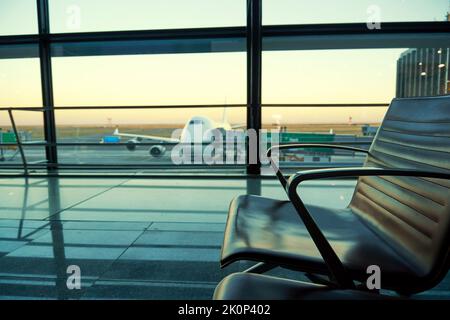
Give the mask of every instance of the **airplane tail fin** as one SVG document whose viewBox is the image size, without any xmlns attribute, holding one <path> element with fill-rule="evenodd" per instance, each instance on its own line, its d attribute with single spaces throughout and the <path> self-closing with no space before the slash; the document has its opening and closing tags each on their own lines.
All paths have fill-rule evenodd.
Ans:
<svg viewBox="0 0 450 320">
<path fill-rule="evenodd" d="M 223 112 L 222 118 L 222 122 L 223 124 L 228 123 L 227 111 L 227 107 L 224 107 Z"/>
<path fill-rule="evenodd" d="M 113 133 L 113 135 L 119 135 L 119 129 L 117 126 Z"/>
</svg>

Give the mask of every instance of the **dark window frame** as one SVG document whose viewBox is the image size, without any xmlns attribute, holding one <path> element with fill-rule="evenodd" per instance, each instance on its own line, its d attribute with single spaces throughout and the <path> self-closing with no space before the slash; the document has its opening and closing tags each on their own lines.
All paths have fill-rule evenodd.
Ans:
<svg viewBox="0 0 450 320">
<path fill-rule="evenodd" d="M 262 25 L 262 0 L 247 0 L 247 27 L 225 27 L 182 29 L 90 32 L 51 34 L 50 29 L 48 0 L 36 0 L 39 33 L 35 35 L 22 35 L 0 36 L 0 45 L 38 44 L 39 48 L 39 55 L 41 70 L 41 83 L 43 102 L 44 131 L 47 144 L 46 148 L 47 168 L 50 171 L 58 169 L 55 112 L 53 97 L 51 61 L 51 45 L 57 43 L 100 41 L 153 40 L 212 39 L 242 38 L 247 40 L 247 129 L 261 130 L 261 110 L 265 105 L 261 103 L 261 79 L 262 61 L 261 57 L 264 44 L 263 39 L 279 39 L 283 37 L 295 37 L 326 36 L 332 41 L 340 37 L 349 38 L 361 36 L 366 37 L 413 37 L 417 35 L 424 37 L 431 34 L 450 36 L 450 22 L 390 22 L 382 23 L 382 29 L 368 29 L 365 23 L 314 24 L 310 25 Z M 259 175 L 261 171 L 261 165 L 259 161 L 255 164 L 246 163 L 247 173 Z M 338 103 L 332 106 L 339 107 Z M 21 108 L 25 110 L 32 108 Z"/>
</svg>

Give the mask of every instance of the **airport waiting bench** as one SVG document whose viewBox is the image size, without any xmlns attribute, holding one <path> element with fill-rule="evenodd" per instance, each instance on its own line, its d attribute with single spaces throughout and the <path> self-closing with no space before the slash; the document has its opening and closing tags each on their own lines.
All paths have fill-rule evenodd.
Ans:
<svg viewBox="0 0 450 320">
<path fill-rule="evenodd" d="M 381 273 L 381 288 L 395 291 L 404 296 L 424 291 L 436 286 L 448 272 L 450 259 L 450 96 L 394 99 L 391 104 L 369 150 L 340 146 L 330 147 L 368 153 L 363 167 L 301 171 L 286 179 L 274 160 L 274 153 L 277 149 L 310 148 L 315 146 L 307 145 L 285 145 L 271 148 L 268 153 L 273 168 L 290 200 L 283 201 L 252 195 L 245 195 L 235 198 L 230 205 L 221 255 L 221 266 L 225 267 L 235 261 L 243 260 L 260 262 L 244 273 L 233 274 L 225 278 L 216 288 L 214 299 L 326 299 L 331 297 L 349 299 L 386 297 L 368 292 L 365 284 L 368 277 L 367 268 L 372 265 L 379 266 Z M 319 179 L 336 178 L 358 177 L 355 190 L 349 205 L 344 209 L 333 209 L 315 205 L 306 205 L 300 197 L 302 181 Z M 310 278 L 311 283 L 271 277 L 261 274 L 279 266 L 303 272 Z M 323 197 L 328 197 L 325 190 Z"/>
</svg>

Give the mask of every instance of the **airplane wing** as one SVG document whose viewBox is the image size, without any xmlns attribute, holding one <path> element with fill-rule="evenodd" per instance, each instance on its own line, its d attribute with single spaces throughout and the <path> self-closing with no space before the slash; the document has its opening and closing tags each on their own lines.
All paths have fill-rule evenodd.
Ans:
<svg viewBox="0 0 450 320">
<path fill-rule="evenodd" d="M 21 144 L 24 145 L 40 144 L 42 144 L 48 142 L 44 140 L 38 141 L 40 140 L 36 140 L 32 141 L 21 141 Z"/>
<path fill-rule="evenodd" d="M 150 140 L 154 140 L 164 142 L 168 142 L 177 143 L 181 141 L 178 139 L 165 137 L 148 135 L 142 135 L 126 133 L 120 133 L 118 128 L 116 128 L 116 129 L 113 134 L 113 135 L 117 136 L 133 138 L 146 139 Z"/>
<path fill-rule="evenodd" d="M 239 124 L 237 125 L 232 125 L 231 128 L 234 129 L 245 128 L 247 127 L 246 124 Z"/>
<path fill-rule="evenodd" d="M 39 145 L 45 144 L 48 142 L 44 140 L 34 140 L 32 141 L 21 141 L 21 145 L 28 145 L 41 144 Z M 18 147 L 17 145 L 16 147 Z"/>
</svg>

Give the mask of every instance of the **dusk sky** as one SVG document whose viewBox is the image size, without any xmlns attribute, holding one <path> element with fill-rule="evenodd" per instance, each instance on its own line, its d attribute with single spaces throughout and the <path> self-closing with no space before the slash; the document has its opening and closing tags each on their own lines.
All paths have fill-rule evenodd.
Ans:
<svg viewBox="0 0 450 320">
<path fill-rule="evenodd" d="M 107 105 L 236 104 L 246 103 L 246 54 L 242 52 L 229 53 L 167 54 L 53 58 L 54 95 L 56 106 Z M 395 96 L 396 64 L 398 58 L 407 48 L 390 49 L 273 51 L 263 53 L 263 103 L 388 103 Z M 132 0 L 50 0 L 51 32 L 70 32 L 116 30 L 237 26 L 245 25 L 245 0 Z M 381 21 L 442 21 L 449 8 L 449 0 L 351 0 L 331 1 L 263 0 L 263 24 L 366 22 L 369 15 L 368 7 L 378 5 Z M 41 106 L 39 59 L 0 59 L 0 106 Z M 110 117 L 114 123 L 182 123 L 191 115 L 204 114 L 220 121 L 223 110 L 161 110 L 120 111 L 58 112 L 57 117 L 58 124 L 105 124 Z M 281 109 L 269 108 L 263 114 L 264 122 L 269 123 L 279 116 L 284 123 L 304 122 L 317 123 L 346 122 L 350 116 L 357 122 L 376 122 L 382 120 L 384 108 L 366 109 L 342 108 L 338 110 L 310 109 Z M 35 0 L 0 0 L 0 35 L 36 33 Z M 245 109 L 228 110 L 229 121 L 236 123 L 244 123 Z M 21 112 L 18 123 L 34 124 L 40 122 L 40 115 Z M 0 125 L 8 124 L 8 119 L 0 113 Z"/>
</svg>

